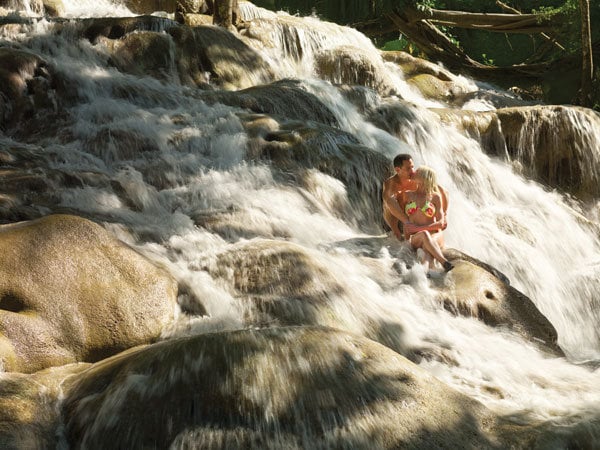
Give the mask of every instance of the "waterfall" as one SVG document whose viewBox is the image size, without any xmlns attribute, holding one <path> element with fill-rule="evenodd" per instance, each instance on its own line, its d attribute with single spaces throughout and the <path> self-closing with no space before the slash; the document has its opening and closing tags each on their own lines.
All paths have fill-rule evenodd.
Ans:
<svg viewBox="0 0 600 450">
<path fill-rule="evenodd" d="M 260 97 L 244 90 L 243 107 L 231 100 L 234 89 L 225 90 L 210 80 L 200 89 L 178 80 L 173 35 L 161 30 L 157 34 L 168 42 L 162 79 L 119 70 L 109 37 L 87 40 L 79 23 L 21 25 L 19 34 L 0 30 L 0 44 L 41 57 L 64 84 L 48 90 L 65 97 L 60 107 L 53 103 L 44 110 L 52 120 L 38 119 L 35 128 L 0 133 L 0 149 L 19 148 L 35 157 L 54 190 L 37 206 L 39 214 L 64 210 L 91 218 L 153 260 L 165 266 L 188 291 L 180 300 L 184 310 L 163 334 L 162 340 L 244 328 L 277 326 L 263 309 L 235 294 L 232 286 L 267 305 L 274 294 L 285 298 L 285 315 L 302 314 L 309 324 L 327 325 L 370 338 L 385 334 L 387 346 L 400 353 L 422 348 L 439 357 L 421 359 L 420 365 L 432 375 L 497 412 L 530 423 L 544 419 L 578 420 L 596 412 L 600 403 L 600 330 L 600 243 L 594 208 L 530 178 L 504 155 L 489 155 L 479 139 L 440 117 L 439 110 L 453 105 L 423 97 L 395 64 L 384 61 L 368 39 L 351 29 L 317 20 L 257 10 L 243 2 L 242 13 L 249 21 L 239 38 L 266 61 L 278 89 L 291 93 L 280 104 L 298 114 L 294 120 L 276 119 L 259 112 Z M 447 245 L 492 265 L 508 277 L 510 284 L 528 296 L 556 328 L 565 358 L 551 357 L 509 330 L 490 327 L 476 319 L 452 315 L 439 304 L 430 280 L 407 246 L 386 237 L 378 219 L 382 206 L 369 201 L 383 180 L 372 179 L 379 160 L 375 156 L 365 165 L 297 167 L 279 166 L 253 154 L 254 143 L 268 141 L 273 155 L 287 152 L 286 142 L 311 141 L 324 161 L 352 161 L 353 152 L 374 152 L 381 159 L 409 151 L 418 165 L 425 164 L 435 169 L 440 183 L 450 192 L 449 226 L 445 233 Z M 572 119 L 570 126 L 586 138 L 586 162 L 590 183 L 597 183 L 599 122 Z M 67 17 L 132 16 L 122 4 L 64 2 Z M 332 115 L 330 124 L 302 117 L 293 89 L 314 95 L 323 106 L 322 116 Z M 363 85 L 350 93 L 338 85 L 360 77 L 362 72 L 344 75 L 343 58 L 353 55 L 373 72 Z M 535 123 L 512 145 L 532 154 Z M 273 267 L 286 268 L 277 285 L 259 285 Z M 328 72 L 320 63 L 340 51 L 343 61 Z M 314 298 L 319 305 L 297 307 L 298 296 Z M 478 89 L 473 80 L 455 78 L 467 90 Z M 68 175 L 77 181 L 60 184 L 56 174 Z M 185 313 L 201 307 L 207 312 L 202 316 Z M 199 67 L 204 63 L 199 56 L 192 62 Z"/>
</svg>

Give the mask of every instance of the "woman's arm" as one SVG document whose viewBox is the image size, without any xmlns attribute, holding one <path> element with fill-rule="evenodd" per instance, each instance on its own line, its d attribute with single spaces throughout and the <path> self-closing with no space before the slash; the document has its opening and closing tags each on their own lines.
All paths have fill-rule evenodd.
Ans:
<svg viewBox="0 0 600 450">
<path fill-rule="evenodd" d="M 442 222 L 437 222 L 437 221 L 430 224 L 422 225 L 418 225 L 408 222 L 404 224 L 404 229 L 406 233 L 410 234 L 414 234 L 420 231 L 438 231 L 443 229 L 443 225 Z"/>
</svg>

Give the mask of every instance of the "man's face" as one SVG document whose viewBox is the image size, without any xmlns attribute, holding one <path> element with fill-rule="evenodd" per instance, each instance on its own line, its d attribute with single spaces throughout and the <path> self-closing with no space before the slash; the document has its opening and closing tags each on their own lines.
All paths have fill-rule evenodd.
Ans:
<svg viewBox="0 0 600 450">
<path fill-rule="evenodd" d="M 414 165 L 412 158 L 407 160 L 404 160 L 401 167 L 397 168 L 396 169 L 398 174 L 399 174 L 405 177 L 410 178 L 415 174 Z"/>
</svg>

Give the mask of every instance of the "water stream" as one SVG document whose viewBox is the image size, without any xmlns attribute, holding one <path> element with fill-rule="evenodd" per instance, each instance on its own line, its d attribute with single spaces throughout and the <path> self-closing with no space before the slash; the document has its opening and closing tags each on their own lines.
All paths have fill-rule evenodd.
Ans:
<svg viewBox="0 0 600 450">
<path fill-rule="evenodd" d="M 202 317 L 180 314 L 164 335 L 164 339 L 219 330 L 232 330 L 247 326 L 253 311 L 205 268 L 218 265 L 222 254 L 269 239 L 296 246 L 320 266 L 343 288 L 329 299 L 334 317 L 318 317 L 317 322 L 367 336 L 371 321 L 386 322 L 404 347 L 428 347 L 446 355 L 447 359 L 424 359 L 420 365 L 446 383 L 500 413 L 524 420 L 549 419 L 578 420 L 598 411 L 600 401 L 600 335 L 600 243 L 597 235 L 580 217 L 595 218 L 580 205 L 516 173 L 509 161 L 486 156 L 479 143 L 440 121 L 428 108 L 447 106 L 425 99 L 405 82 L 399 69 L 383 61 L 369 41 L 354 31 L 311 18 L 299 18 L 279 13 L 280 25 L 276 34 L 269 34 L 271 48 L 253 38 L 246 38 L 270 62 L 277 79 L 293 78 L 331 109 L 341 127 L 363 145 L 390 157 L 402 152 L 413 153 L 416 165 L 427 164 L 437 171 L 440 183 L 450 192 L 449 226 L 446 233 L 446 244 L 496 267 L 510 279 L 512 285 L 530 297 L 556 328 L 566 358 L 551 358 L 511 332 L 487 326 L 475 319 L 453 316 L 439 305 L 421 266 L 404 262 L 406 248 L 387 239 L 376 240 L 384 232 L 376 222 L 369 227 L 357 226 L 364 214 L 349 207 L 348 187 L 335 178 L 313 169 L 302 186 L 278 179 L 267 162 L 247 161 L 248 138 L 240 118 L 243 109 L 218 103 L 208 105 L 189 86 L 126 74 L 109 65 L 103 42 L 93 44 L 78 35 L 76 22 L 54 25 L 42 20 L 18 32 L 2 31 L 0 43 L 31 51 L 55 66 L 79 97 L 55 137 L 33 133 L 25 143 L 0 134 L 3 145 L 28 145 L 45 155 L 52 169 L 73 173 L 100 173 L 124 189 L 128 203 L 110 187 L 115 184 L 59 188 L 60 206 L 106 222 L 112 232 L 164 265 L 202 301 L 208 315 Z M 377 127 L 331 83 L 318 78 L 313 64 L 316 52 L 344 45 L 357 48 L 371 59 L 398 94 L 384 99 L 372 93 L 370 100 L 375 107 L 395 104 L 412 118 L 396 136 Z M 195 224 L 195 216 L 243 210 L 243 227 L 253 235 L 223 236 Z M 123 6 L 96 2 L 65 2 L 66 17 L 122 16 L 128 13 Z M 269 21 L 274 15 L 243 4 L 246 17 Z M 350 241 L 369 238 L 372 251 L 368 259 Z M 600 127 L 582 130 L 600 142 Z M 355 176 L 368 180 L 367 170 Z"/>
</svg>

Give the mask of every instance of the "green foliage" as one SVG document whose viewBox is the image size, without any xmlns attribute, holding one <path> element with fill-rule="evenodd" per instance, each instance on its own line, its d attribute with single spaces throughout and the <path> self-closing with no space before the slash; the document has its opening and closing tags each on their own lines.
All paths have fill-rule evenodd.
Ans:
<svg viewBox="0 0 600 450">
<path fill-rule="evenodd" d="M 483 63 L 487 65 L 492 66 L 494 65 L 494 60 L 490 58 L 484 53 L 483 52 L 482 57 Z"/>
<path fill-rule="evenodd" d="M 436 0 L 418 0 L 415 5 L 418 10 L 422 11 L 426 11 L 430 9 L 437 8 L 441 8 L 441 7 Z"/>
<path fill-rule="evenodd" d="M 408 48 L 409 42 L 403 37 L 401 38 L 396 40 L 390 41 L 387 42 L 383 45 L 382 50 L 387 51 L 403 51 Z"/>
</svg>

